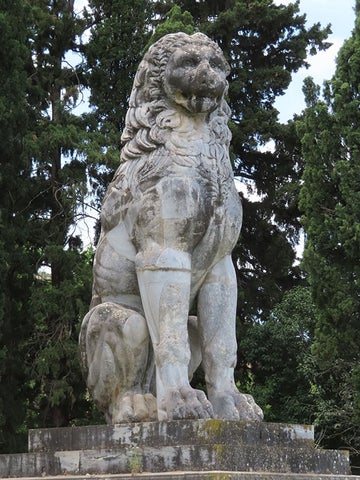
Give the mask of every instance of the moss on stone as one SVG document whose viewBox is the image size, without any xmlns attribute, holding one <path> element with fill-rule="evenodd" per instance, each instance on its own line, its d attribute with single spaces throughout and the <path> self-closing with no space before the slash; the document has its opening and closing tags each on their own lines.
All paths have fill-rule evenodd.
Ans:
<svg viewBox="0 0 360 480">
<path fill-rule="evenodd" d="M 207 419 L 203 426 L 203 429 L 207 436 L 211 438 L 220 433 L 224 430 L 225 425 L 223 420 L 217 419 L 209 419 L 208 421 Z"/>
</svg>

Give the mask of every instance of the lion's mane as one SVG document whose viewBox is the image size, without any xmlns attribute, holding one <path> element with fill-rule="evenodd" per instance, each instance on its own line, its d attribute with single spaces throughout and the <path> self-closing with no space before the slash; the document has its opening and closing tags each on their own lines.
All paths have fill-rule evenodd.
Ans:
<svg viewBox="0 0 360 480">
<path fill-rule="evenodd" d="M 170 134 L 180 123 L 182 114 L 176 109 L 170 105 L 164 90 L 164 74 L 170 56 L 179 48 L 191 43 L 208 46 L 222 55 L 221 49 L 205 35 L 201 33 L 190 35 L 181 32 L 174 34 L 168 34 L 153 44 L 145 55 L 138 68 L 135 78 L 129 104 L 124 131 L 121 138 L 123 145 L 120 161 L 135 160 L 165 144 Z M 225 147 L 229 146 L 231 134 L 227 124 L 230 114 L 230 109 L 223 96 L 219 107 L 209 115 L 208 124 L 216 143 Z M 226 68 L 226 76 L 229 72 L 228 64 Z"/>
</svg>

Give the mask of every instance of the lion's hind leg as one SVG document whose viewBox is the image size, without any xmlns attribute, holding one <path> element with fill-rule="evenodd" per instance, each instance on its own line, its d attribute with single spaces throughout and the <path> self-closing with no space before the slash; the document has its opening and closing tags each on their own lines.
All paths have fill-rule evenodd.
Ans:
<svg viewBox="0 0 360 480">
<path fill-rule="evenodd" d="M 80 336 L 80 346 L 82 366 L 86 376 L 88 388 L 99 407 L 105 414 L 106 420 L 109 424 L 152 420 L 156 419 L 156 399 L 150 392 L 151 378 L 153 374 L 152 353 L 147 325 L 143 316 L 132 310 L 116 303 L 107 302 L 99 305 L 90 310 L 83 320 Z"/>
</svg>

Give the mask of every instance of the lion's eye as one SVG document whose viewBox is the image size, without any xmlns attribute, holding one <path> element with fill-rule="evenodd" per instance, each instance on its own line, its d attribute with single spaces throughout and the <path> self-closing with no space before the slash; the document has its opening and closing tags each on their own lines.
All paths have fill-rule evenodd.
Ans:
<svg viewBox="0 0 360 480">
<path fill-rule="evenodd" d="M 215 69 L 222 70 L 224 69 L 223 64 L 221 60 L 217 58 L 213 58 L 209 60 L 209 65 L 210 63 L 211 68 Z"/>
<path fill-rule="evenodd" d="M 182 65 L 185 68 L 193 68 L 197 66 L 198 64 L 199 63 L 197 58 L 192 57 L 188 57 L 183 60 Z"/>
</svg>

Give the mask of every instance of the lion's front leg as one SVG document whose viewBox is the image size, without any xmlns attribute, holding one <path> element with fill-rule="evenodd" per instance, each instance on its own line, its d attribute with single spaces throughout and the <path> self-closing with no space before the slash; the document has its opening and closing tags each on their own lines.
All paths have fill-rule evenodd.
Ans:
<svg viewBox="0 0 360 480">
<path fill-rule="evenodd" d="M 203 364 L 207 386 L 208 396 L 214 410 L 215 416 L 219 418 L 234 420 L 262 420 L 263 414 L 250 395 L 241 394 L 236 387 L 234 380 L 234 370 L 236 363 L 236 353 L 237 349 L 236 336 L 236 316 L 237 288 L 235 271 L 230 256 L 226 256 L 211 270 L 199 292 L 198 301 L 198 310 L 199 332 L 203 347 Z"/>
<path fill-rule="evenodd" d="M 188 325 L 191 273 L 191 259 L 189 254 L 169 248 L 162 248 L 158 246 L 153 247 L 149 250 L 139 253 L 136 258 L 136 268 L 142 301 L 155 355 L 156 373 L 156 391 L 158 415 L 159 420 L 166 420 L 192 418 L 211 418 L 213 408 L 203 392 L 192 389 L 189 384 L 188 373 L 190 358 L 190 350 L 188 334 Z"/>
</svg>

